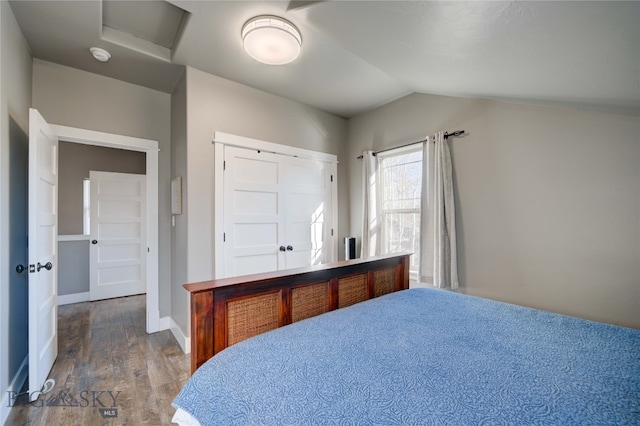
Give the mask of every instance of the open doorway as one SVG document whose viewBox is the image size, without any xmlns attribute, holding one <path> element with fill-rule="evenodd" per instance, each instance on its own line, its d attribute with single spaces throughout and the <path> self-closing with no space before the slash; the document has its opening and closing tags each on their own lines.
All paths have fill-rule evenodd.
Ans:
<svg viewBox="0 0 640 426">
<path fill-rule="evenodd" d="M 144 152 L 147 174 L 141 180 L 147 189 L 143 195 L 145 204 L 145 235 L 143 239 L 145 262 L 148 266 L 146 285 L 146 332 L 151 333 L 159 330 L 158 287 L 158 179 L 158 150 L 156 141 L 147 140 L 60 126 L 49 125 L 37 110 L 30 109 L 29 121 L 28 172 L 28 272 L 28 324 L 29 400 L 35 400 L 48 382 L 47 377 L 58 354 L 57 318 L 58 296 L 58 266 L 57 246 L 59 201 L 58 192 L 59 140 L 65 140 L 74 143 Z"/>
<path fill-rule="evenodd" d="M 144 218 L 134 217 L 134 224 L 123 215 L 131 211 L 136 217 L 145 212 L 140 208 L 140 198 L 147 193 L 138 190 L 139 185 L 145 189 L 146 173 L 146 154 L 142 152 L 69 142 L 59 140 L 58 223 L 58 305 L 136 294 L 146 293 L 146 262 L 140 262 L 143 252 L 146 258 L 146 228 L 141 230 L 139 225 L 147 222 Z M 117 281 L 119 286 L 135 292 L 113 292 L 111 284 Z M 102 215 L 98 215 L 97 203 L 110 203 L 101 209 Z M 116 176 L 102 183 L 99 176 Z M 128 183 L 127 176 L 131 176 L 136 187 Z M 131 233 L 135 233 L 138 240 L 133 240 Z M 101 269 L 103 273 L 99 274 L 95 269 Z M 122 269 L 127 273 L 123 278 Z"/>
<path fill-rule="evenodd" d="M 62 126 L 50 125 L 61 141 L 71 144 L 77 144 L 95 147 L 113 148 L 120 150 L 137 152 L 144 155 L 146 179 L 146 215 L 147 265 L 146 288 L 146 332 L 151 333 L 161 330 L 160 326 L 158 274 L 158 145 L 156 141 Z"/>
<path fill-rule="evenodd" d="M 159 330 L 158 287 L 158 143 L 154 141 L 61 126 L 49 125 L 36 109 L 29 109 L 29 133 L 27 153 L 28 161 L 22 169 L 27 172 L 28 185 L 19 192 L 28 196 L 28 224 L 27 228 L 28 266 L 17 273 L 28 271 L 27 307 L 28 311 L 28 344 L 29 386 L 27 393 L 31 402 L 49 387 L 48 382 L 56 383 L 47 379 L 58 353 L 57 311 L 58 303 L 58 252 L 57 247 L 59 199 L 58 194 L 59 154 L 59 143 L 60 139 L 79 144 L 143 152 L 147 174 L 138 179 L 145 188 L 140 197 L 145 199 L 144 219 L 139 222 L 145 229 L 140 245 L 144 245 L 142 252 L 150 272 L 144 281 L 146 292 L 146 332 L 151 333 Z M 21 170 L 17 167 L 9 174 L 13 185 L 19 188 L 24 178 L 10 174 Z M 19 244 L 12 244 L 12 251 L 18 252 Z M 14 162 L 18 164 L 22 162 L 17 154 Z M 19 197 L 14 197 L 17 204 L 21 204 Z"/>
</svg>

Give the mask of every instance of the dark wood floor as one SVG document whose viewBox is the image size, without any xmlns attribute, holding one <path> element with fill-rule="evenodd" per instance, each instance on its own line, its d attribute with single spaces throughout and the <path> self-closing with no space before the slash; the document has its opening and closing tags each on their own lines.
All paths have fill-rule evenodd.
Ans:
<svg viewBox="0 0 640 426">
<path fill-rule="evenodd" d="M 94 302 L 87 302 L 59 307 L 59 353 L 50 375 L 56 382 L 55 389 L 28 405 L 25 398 L 19 399 L 12 409 L 5 425 L 169 425 L 175 410 L 171 406 L 171 402 L 189 377 L 189 356 L 183 353 L 169 330 L 147 335 L 145 329 L 145 295 Z"/>
</svg>

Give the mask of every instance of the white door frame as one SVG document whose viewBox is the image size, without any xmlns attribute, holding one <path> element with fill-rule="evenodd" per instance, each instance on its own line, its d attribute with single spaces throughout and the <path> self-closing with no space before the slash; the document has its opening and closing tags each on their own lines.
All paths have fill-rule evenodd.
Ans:
<svg viewBox="0 0 640 426">
<path fill-rule="evenodd" d="M 224 177 L 223 173 L 224 167 L 224 145 L 275 153 L 290 156 L 317 160 L 330 163 L 333 180 L 331 187 L 332 209 L 330 229 L 333 229 L 327 261 L 333 262 L 338 260 L 338 205 L 337 182 L 337 155 L 294 147 L 215 131 L 213 139 L 215 153 L 214 164 L 214 245 L 214 278 L 222 278 L 224 269 L 224 256 L 220 255 L 224 250 L 224 220 L 223 216 L 224 194 Z"/>
<path fill-rule="evenodd" d="M 159 293 L 158 272 L 159 265 L 158 254 L 158 156 L 159 149 L 157 141 L 70 127 L 57 125 L 50 125 L 61 141 L 143 152 L 146 154 L 147 206 L 147 244 L 148 248 L 147 267 L 146 320 L 146 333 L 152 333 L 160 331 Z"/>
</svg>

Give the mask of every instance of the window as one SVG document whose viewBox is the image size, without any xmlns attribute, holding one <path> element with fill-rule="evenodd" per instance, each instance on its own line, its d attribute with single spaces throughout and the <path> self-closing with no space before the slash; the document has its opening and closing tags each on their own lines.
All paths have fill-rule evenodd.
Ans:
<svg viewBox="0 0 640 426">
<path fill-rule="evenodd" d="M 422 179 L 422 153 L 421 144 L 388 151 L 378 154 L 379 190 L 380 197 L 379 216 L 381 227 L 381 253 L 404 252 L 412 252 L 410 270 L 413 274 L 418 272 L 420 253 L 420 214 Z"/>
</svg>

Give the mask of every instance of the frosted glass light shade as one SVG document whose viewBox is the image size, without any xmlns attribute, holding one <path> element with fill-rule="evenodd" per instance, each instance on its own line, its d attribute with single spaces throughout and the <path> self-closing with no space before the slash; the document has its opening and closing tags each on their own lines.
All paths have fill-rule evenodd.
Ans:
<svg viewBox="0 0 640 426">
<path fill-rule="evenodd" d="M 245 23 L 242 29 L 242 36 L 244 49 L 251 57 L 263 63 L 271 65 L 281 65 L 289 63 L 297 58 L 301 50 L 301 35 L 297 28 L 289 22 L 281 18 L 273 16 L 259 16 L 253 18 Z"/>
</svg>

